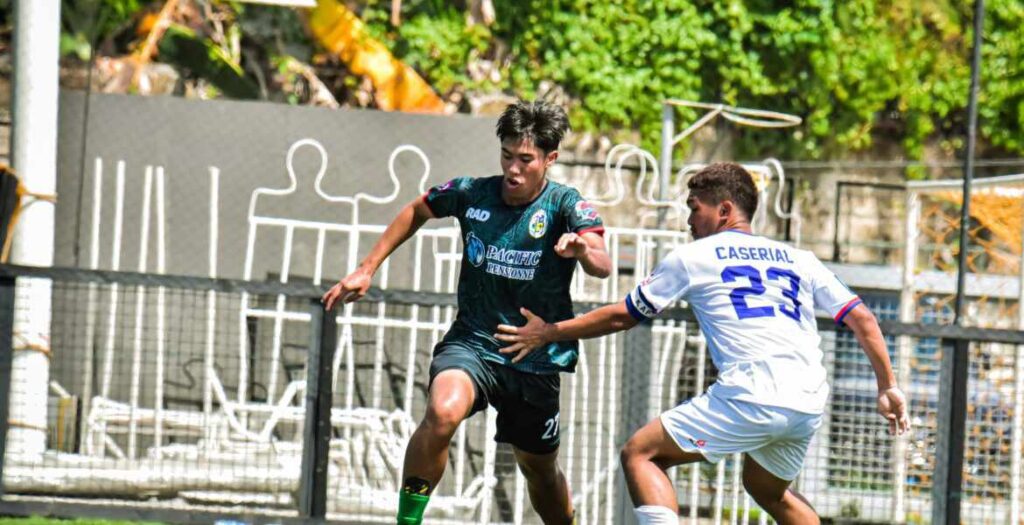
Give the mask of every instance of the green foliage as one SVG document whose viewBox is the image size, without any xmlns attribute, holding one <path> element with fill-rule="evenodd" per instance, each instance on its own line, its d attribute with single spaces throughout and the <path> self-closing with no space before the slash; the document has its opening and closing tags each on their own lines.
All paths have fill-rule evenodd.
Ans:
<svg viewBox="0 0 1024 525">
<path fill-rule="evenodd" d="M 979 98 L 979 120 L 982 134 L 995 145 L 1016 152 L 1024 151 L 1024 4 L 1017 0 L 987 0 L 987 19 L 983 57 L 986 65 L 983 69 L 982 88 Z"/>
<path fill-rule="evenodd" d="M 131 25 L 134 18 L 140 11 L 145 3 L 140 0 L 61 0 L 61 14 L 62 30 L 60 48 L 62 57 L 73 53 L 82 60 L 87 60 L 92 45 L 115 35 Z"/>
<path fill-rule="evenodd" d="M 872 147 L 880 141 L 901 146 L 905 157 L 922 158 L 930 147 L 950 155 L 962 150 L 969 80 L 973 2 L 954 0 L 860 0 L 853 2 L 830 0 L 661 0 L 657 1 L 539 0 L 494 1 L 498 21 L 491 26 L 467 24 L 467 1 L 403 0 L 401 26 L 390 25 L 391 0 L 365 0 L 360 14 L 372 35 L 385 43 L 397 57 L 416 68 L 441 94 L 455 101 L 462 92 L 486 93 L 500 91 L 533 99 L 544 82 L 552 82 L 571 97 L 570 117 L 576 130 L 639 136 L 644 148 L 659 149 L 661 101 L 672 97 L 794 113 L 805 120 L 799 127 L 780 130 L 748 129 L 733 126 L 739 157 L 837 158 Z M 1024 4 L 1020 0 L 987 0 L 980 107 L 981 154 L 1024 154 Z M 243 44 L 256 49 L 255 59 L 272 62 L 284 56 L 314 62 L 313 46 L 295 10 L 218 0 L 213 4 L 232 7 Z M 119 39 L 151 2 L 144 0 L 62 0 L 62 54 L 86 58 L 93 43 Z M 692 122 L 698 114 L 680 109 L 679 122 Z M 346 76 L 334 84 L 336 90 L 353 85 L 354 80 Z M 224 64 L 240 64 L 237 55 Z"/>
<path fill-rule="evenodd" d="M 170 24 L 159 44 L 159 50 L 162 60 L 186 69 L 196 76 L 206 79 L 219 90 L 230 97 L 241 99 L 252 99 L 258 96 L 258 88 L 252 81 L 245 77 L 240 67 L 223 50 L 208 39 L 201 38 L 191 29 L 175 24 Z"/>
<path fill-rule="evenodd" d="M 237 25 L 231 26 L 240 28 L 246 40 L 257 46 L 263 52 L 270 55 L 288 55 L 305 62 L 309 61 L 313 52 L 313 44 L 307 34 L 299 15 L 298 10 L 282 8 L 278 6 L 236 3 L 232 4 L 237 15 Z"/>
<path fill-rule="evenodd" d="M 961 148 L 969 79 L 971 3 L 952 0 L 861 0 L 854 2 L 803 0 L 782 3 L 765 0 L 686 0 L 601 2 L 594 0 L 526 0 L 496 3 L 498 21 L 491 28 L 465 25 L 465 12 L 431 0 L 403 1 L 403 24 L 395 29 L 388 22 L 389 1 L 368 1 L 362 15 L 376 35 L 384 39 L 397 56 L 415 65 L 439 91 L 498 89 L 531 98 L 542 80 L 554 81 L 577 101 L 570 113 L 576 129 L 606 132 L 623 129 L 639 131 L 645 146 L 655 149 L 660 138 L 660 101 L 673 97 L 789 112 L 805 118 L 801 127 L 784 130 L 738 130 L 740 155 L 752 157 L 770 154 L 790 158 L 836 157 L 867 148 L 880 138 L 900 144 L 909 158 L 921 158 L 925 145 L 934 143 L 951 153 Z M 1007 152 L 1024 153 L 1024 5 L 1018 0 L 988 0 L 981 113 L 982 137 Z M 500 81 L 470 79 L 466 74 L 466 61 L 473 56 L 500 60 Z M 697 116 L 680 112 L 681 122 Z"/>
</svg>

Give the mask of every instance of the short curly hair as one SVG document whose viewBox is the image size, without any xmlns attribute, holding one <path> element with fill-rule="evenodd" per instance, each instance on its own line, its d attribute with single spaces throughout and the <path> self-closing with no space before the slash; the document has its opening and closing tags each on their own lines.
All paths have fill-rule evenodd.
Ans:
<svg viewBox="0 0 1024 525">
<path fill-rule="evenodd" d="M 528 102 L 520 100 L 506 108 L 498 120 L 496 128 L 496 134 L 501 141 L 527 139 L 546 153 L 557 150 L 562 139 L 570 127 L 567 115 L 562 107 L 543 101 Z"/>
<path fill-rule="evenodd" d="M 758 193 L 752 177 L 748 171 L 738 164 L 727 162 L 721 162 L 708 165 L 696 173 L 687 183 L 690 194 L 706 204 L 716 205 L 726 200 L 733 202 L 745 215 L 748 220 L 752 218 L 757 209 L 758 203 Z"/>
</svg>

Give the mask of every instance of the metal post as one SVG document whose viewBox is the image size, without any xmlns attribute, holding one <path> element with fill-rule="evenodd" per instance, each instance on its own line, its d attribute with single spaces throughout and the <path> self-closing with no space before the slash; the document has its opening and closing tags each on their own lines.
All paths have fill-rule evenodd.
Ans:
<svg viewBox="0 0 1024 525">
<path fill-rule="evenodd" d="M 833 210 L 834 215 L 833 228 L 833 247 L 832 262 L 839 262 L 840 258 L 840 247 L 839 236 L 841 200 L 843 189 L 845 185 L 844 181 L 839 181 L 836 185 L 835 200 Z"/>
<path fill-rule="evenodd" d="M 933 491 L 932 524 L 959 525 L 962 493 L 966 408 L 967 396 L 966 392 L 969 367 L 969 341 L 965 340 L 943 341 L 943 359 L 938 404 L 938 429 L 936 439 L 936 459 L 935 480 Z"/>
<path fill-rule="evenodd" d="M 669 182 L 672 171 L 672 152 L 674 148 L 674 106 L 667 102 L 663 102 L 662 113 L 662 130 L 658 196 L 658 201 L 663 202 L 667 199 Z M 666 209 L 664 206 L 659 206 L 657 210 L 657 229 L 660 230 L 664 228 Z"/>
<path fill-rule="evenodd" d="M 1 277 L 0 282 L 0 495 L 3 495 L 3 477 L 9 420 L 9 412 L 10 392 L 12 373 L 12 346 L 14 319 L 15 278 L 11 277 Z"/>
<path fill-rule="evenodd" d="M 651 371 L 654 339 L 651 322 L 645 322 L 633 327 L 627 335 L 621 338 L 624 346 L 622 355 L 628 357 L 622 361 L 621 378 L 621 408 L 618 425 L 617 448 L 621 448 L 633 433 L 644 425 L 647 421 L 651 390 Z M 623 475 L 617 476 L 615 493 L 617 518 L 615 522 L 623 525 L 636 523 L 632 505 Z"/>
<path fill-rule="evenodd" d="M 307 367 L 305 426 L 299 493 L 299 515 L 306 518 L 323 519 L 326 514 L 327 486 L 327 475 L 329 456 L 329 443 L 332 428 L 330 418 L 333 393 L 332 388 L 332 365 L 337 339 L 336 317 L 333 313 L 325 312 L 318 298 L 310 302 L 311 324 L 311 336 Z"/>
<path fill-rule="evenodd" d="M 1024 414 L 1022 410 L 1024 406 L 1024 345 L 1017 345 L 1015 355 L 1014 397 L 1013 426 L 1011 444 L 1010 518 L 1020 516 L 1022 511 L 1022 493 L 1024 489 L 1022 482 L 1024 454 Z M 1022 250 L 1018 268 L 1017 325 L 1017 330 L 1024 330 L 1024 221 L 1022 221 Z"/>
<path fill-rule="evenodd" d="M 28 192 L 41 201 L 24 208 L 14 233 L 10 262 L 36 266 L 53 265 L 54 243 L 54 206 L 52 199 L 56 192 L 56 164 L 60 12 L 61 2 L 57 0 L 16 0 L 14 4 L 15 15 L 11 150 L 12 165 Z M 18 424 L 11 429 L 10 451 L 35 458 L 39 457 L 46 448 L 47 391 L 49 380 L 49 353 L 51 306 L 51 284 L 50 280 L 22 279 L 16 294 L 20 306 L 16 310 L 15 329 L 19 334 L 19 351 L 13 356 L 11 418 Z"/>
<path fill-rule="evenodd" d="M 936 482 L 933 488 L 932 523 L 952 525 L 960 523 L 967 400 L 966 392 L 969 369 L 969 341 L 958 340 L 952 346 L 946 345 L 944 355 L 943 382 L 940 391 L 940 404 L 938 438 L 938 457 Z M 978 96 L 984 11 L 984 0 L 975 0 L 974 32 L 970 92 L 968 106 L 968 121 L 960 231 L 956 297 L 955 302 L 955 324 L 962 326 L 965 297 L 965 284 L 968 256 L 971 186 L 973 177 L 977 122 L 977 100 Z"/>
</svg>

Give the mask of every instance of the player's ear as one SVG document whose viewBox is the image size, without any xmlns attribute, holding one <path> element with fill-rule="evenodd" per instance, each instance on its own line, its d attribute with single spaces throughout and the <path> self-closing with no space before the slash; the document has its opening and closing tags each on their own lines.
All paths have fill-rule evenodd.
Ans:
<svg viewBox="0 0 1024 525">
<path fill-rule="evenodd" d="M 553 150 L 555 151 L 548 152 L 545 157 L 545 169 L 549 167 L 557 160 L 558 156 L 558 150 Z"/>
<path fill-rule="evenodd" d="M 731 201 L 727 200 L 723 200 L 719 206 L 719 214 L 721 218 L 728 218 L 732 213 L 735 207 Z"/>
</svg>

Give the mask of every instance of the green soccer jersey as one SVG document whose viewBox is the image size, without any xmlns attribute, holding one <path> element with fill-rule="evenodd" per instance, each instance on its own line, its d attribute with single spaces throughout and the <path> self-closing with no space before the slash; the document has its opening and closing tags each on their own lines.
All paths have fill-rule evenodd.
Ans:
<svg viewBox="0 0 1024 525">
<path fill-rule="evenodd" d="M 578 356 L 578 342 L 555 342 L 536 349 L 520 362 L 513 364 L 510 356 L 497 351 L 508 344 L 493 338 L 499 324 L 523 325 L 526 319 L 520 313 L 520 307 L 526 307 L 546 321 L 555 322 L 574 317 L 569 289 L 577 260 L 558 256 L 553 248 L 564 233 L 604 232 L 603 224 L 595 209 L 573 188 L 549 180 L 535 201 L 521 206 L 508 206 L 501 198 L 501 175 L 484 178 L 457 178 L 431 189 L 423 198 L 436 217 L 455 216 L 460 224 L 463 242 L 463 254 L 458 289 L 458 315 L 443 340 L 474 348 L 485 359 L 531 373 L 573 372 Z"/>
</svg>

